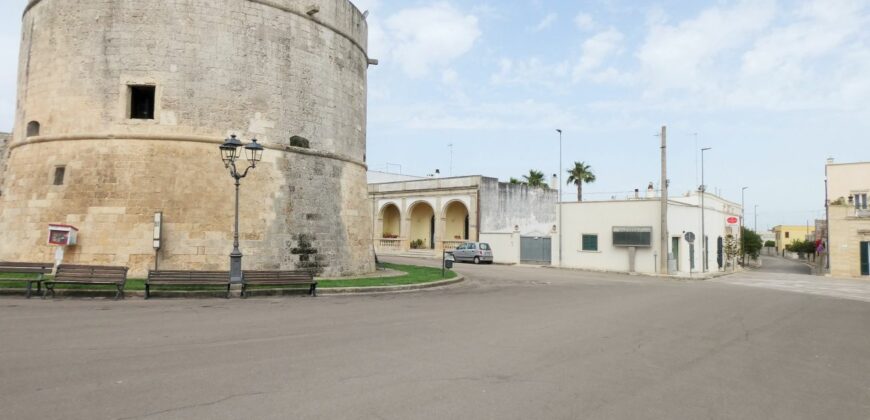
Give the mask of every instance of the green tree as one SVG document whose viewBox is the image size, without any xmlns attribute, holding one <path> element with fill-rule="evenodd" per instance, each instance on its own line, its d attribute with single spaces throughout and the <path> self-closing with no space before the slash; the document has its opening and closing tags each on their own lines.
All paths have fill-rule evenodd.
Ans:
<svg viewBox="0 0 870 420">
<path fill-rule="evenodd" d="M 723 249 L 725 255 L 728 261 L 732 263 L 732 271 L 734 267 L 734 260 L 740 251 L 739 245 L 735 239 L 734 236 L 729 234 L 725 239 Z"/>
<path fill-rule="evenodd" d="M 547 184 L 545 180 L 545 176 L 543 172 L 535 170 L 530 170 L 528 174 L 523 176 L 525 183 L 532 187 L 537 187 L 546 189 L 548 188 Z"/>
<path fill-rule="evenodd" d="M 771 240 L 769 240 L 764 243 L 764 247 L 767 248 L 775 248 L 776 246 L 776 242 Z"/>
<path fill-rule="evenodd" d="M 760 255 L 761 250 L 763 246 L 763 242 L 760 236 L 753 229 L 743 228 L 742 233 L 743 234 L 740 246 L 741 246 L 740 253 L 748 255 L 754 259 L 757 259 Z"/>
<path fill-rule="evenodd" d="M 521 184 L 521 181 L 516 178 L 512 177 L 511 177 L 509 181 L 510 184 L 515 185 Z"/>
<path fill-rule="evenodd" d="M 588 184 L 596 181 L 596 177 L 592 170 L 591 166 L 587 165 L 583 162 L 575 162 L 575 167 L 567 171 L 569 176 L 567 182 L 568 185 L 573 184 L 577 187 L 578 201 L 582 201 L 582 188 L 584 183 Z"/>
</svg>

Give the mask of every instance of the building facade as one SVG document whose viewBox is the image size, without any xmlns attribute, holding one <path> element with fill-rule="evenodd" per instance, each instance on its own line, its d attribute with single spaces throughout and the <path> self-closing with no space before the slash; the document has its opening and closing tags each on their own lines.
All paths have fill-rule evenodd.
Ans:
<svg viewBox="0 0 870 420">
<path fill-rule="evenodd" d="M 707 272 L 726 269 L 725 247 L 728 235 L 732 235 L 735 242 L 740 240 L 739 218 L 742 212 L 740 205 L 711 194 L 706 194 L 704 222 L 706 240 L 702 239 L 700 196 L 693 193 L 686 196 L 670 198 L 668 206 L 668 249 L 662 250 L 660 245 L 661 219 L 661 200 L 655 197 L 626 200 L 595 201 L 563 203 L 562 258 L 562 267 L 604 271 L 659 274 L 659 257 L 662 252 L 668 253 L 670 262 L 669 274 L 686 275 L 703 272 L 705 263 Z M 696 238 L 692 244 L 687 240 L 686 233 L 692 233 Z M 554 249 L 553 254 L 558 255 L 558 249 Z"/>
<path fill-rule="evenodd" d="M 266 148 L 262 163 L 242 181 L 240 234 L 245 269 L 309 269 L 332 277 L 373 271 L 371 218 L 366 191 L 366 140 L 367 26 L 364 15 L 347 0 L 216 0 L 205 3 L 172 0 L 75 2 L 56 0 L 30 0 L 24 10 L 15 126 L 0 199 L 0 260 L 51 261 L 55 250 L 46 244 L 47 225 L 56 222 L 79 227 L 79 243 L 66 252 L 66 262 L 129 266 L 133 276 L 142 276 L 158 257 L 162 269 L 227 269 L 232 239 L 234 196 L 232 181 L 219 157 L 218 147 L 230 133 L 245 139 L 256 137 Z M 163 211 L 164 245 L 156 255 L 152 246 L 153 216 Z"/>
<path fill-rule="evenodd" d="M 870 195 L 870 162 L 837 164 L 830 160 L 826 167 L 827 184 L 828 230 L 828 242 L 830 274 L 837 277 L 870 278 L 870 226 L 870 205 L 867 200 Z"/>
<path fill-rule="evenodd" d="M 808 225 L 781 225 L 775 226 L 772 230 L 775 236 L 777 254 L 782 255 L 786 249 L 787 246 L 795 242 L 810 240 L 814 240 L 815 224 L 811 225 L 807 224 Z"/>
<path fill-rule="evenodd" d="M 467 241 L 489 242 L 492 246 L 497 263 L 519 263 L 521 259 L 521 243 L 524 237 L 549 238 L 555 227 L 557 191 L 517 184 L 500 183 L 497 179 L 480 176 L 432 178 L 369 184 L 375 246 L 378 252 L 386 254 L 399 254 L 411 251 L 428 255 L 439 255 L 444 250 L 450 250 Z"/>
</svg>

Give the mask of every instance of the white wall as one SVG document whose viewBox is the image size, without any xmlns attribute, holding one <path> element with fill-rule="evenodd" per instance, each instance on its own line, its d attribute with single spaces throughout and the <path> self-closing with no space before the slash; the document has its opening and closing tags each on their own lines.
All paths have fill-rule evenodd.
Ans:
<svg viewBox="0 0 870 420">
<path fill-rule="evenodd" d="M 612 243 L 613 228 L 617 226 L 632 227 L 652 227 L 652 247 L 636 249 L 635 272 L 651 274 L 657 273 L 660 244 L 660 200 L 630 200 L 574 203 L 563 203 L 563 233 L 564 253 L 562 263 L 564 267 L 621 272 L 629 272 L 629 249 L 620 247 L 614 247 Z M 668 252 L 672 252 L 670 238 L 679 237 L 680 257 L 678 274 L 687 276 L 690 272 L 690 245 L 685 239 L 686 232 L 695 232 L 695 273 L 702 270 L 701 207 L 684 202 L 670 201 L 668 211 Z M 718 271 L 717 256 L 717 240 L 720 236 L 724 239 L 728 231 L 726 220 L 728 216 L 739 216 L 739 205 L 708 194 L 706 200 L 705 228 L 709 243 L 707 251 L 710 272 Z M 582 234 L 598 234 L 598 252 L 582 251 Z M 558 235 L 553 235 L 554 247 L 554 265 L 558 265 Z M 733 233 L 739 241 L 739 227 L 733 227 Z"/>
<path fill-rule="evenodd" d="M 480 233 L 480 242 L 488 243 L 492 247 L 494 258 L 494 262 L 504 264 L 520 264 L 520 254 L 521 250 L 520 243 L 520 237 L 519 233 Z"/>
<path fill-rule="evenodd" d="M 659 247 L 660 201 L 638 200 L 636 201 L 620 201 L 564 203 L 562 209 L 563 225 L 562 240 L 564 247 L 562 266 L 565 267 L 607 271 L 629 272 L 629 248 L 614 247 L 612 243 L 613 226 L 652 227 L 653 248 L 637 248 L 635 271 L 643 273 L 655 273 L 657 268 L 654 257 Z M 582 251 L 582 234 L 598 234 L 598 252 Z M 557 233 L 553 236 L 554 248 L 554 265 L 559 265 L 558 256 L 558 245 L 559 237 Z"/>
</svg>

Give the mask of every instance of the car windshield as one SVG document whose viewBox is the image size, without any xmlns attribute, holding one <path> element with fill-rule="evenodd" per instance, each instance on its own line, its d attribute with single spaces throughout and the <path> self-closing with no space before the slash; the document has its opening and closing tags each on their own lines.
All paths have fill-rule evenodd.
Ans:
<svg viewBox="0 0 870 420">
<path fill-rule="evenodd" d="M 485 243 L 481 243 L 479 246 L 481 250 L 490 250 L 490 246 L 489 245 Z"/>
</svg>

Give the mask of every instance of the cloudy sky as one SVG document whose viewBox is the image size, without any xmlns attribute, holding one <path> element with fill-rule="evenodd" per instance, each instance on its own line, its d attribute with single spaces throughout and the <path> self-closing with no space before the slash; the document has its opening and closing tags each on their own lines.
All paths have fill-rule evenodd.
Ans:
<svg viewBox="0 0 870 420">
<path fill-rule="evenodd" d="M 507 179 L 537 168 L 551 175 L 559 171 L 557 127 L 564 131 L 564 167 L 576 160 L 592 165 L 599 181 L 586 188 L 588 200 L 622 197 L 658 178 L 660 126 L 668 125 L 672 187 L 679 193 L 698 187 L 698 148 L 713 147 L 705 156 L 708 187 L 739 203 L 741 186 L 750 186 L 746 196 L 748 224 L 753 224 L 753 205 L 759 204 L 759 228 L 782 223 L 802 224 L 823 214 L 825 158 L 834 156 L 839 162 L 870 160 L 870 0 L 766 1 L 662 1 L 596 0 L 587 1 L 487 0 L 418 1 L 357 0 L 358 8 L 370 11 L 370 55 L 382 63 L 370 69 L 368 156 L 371 168 L 423 175 L 439 170 L 449 176 L 453 146 L 452 175 L 480 174 Z M 0 10 L 0 130 L 11 129 L 20 16 L 25 0 L 5 0 Z M 574 199 L 568 187 L 564 199 Z"/>
</svg>

